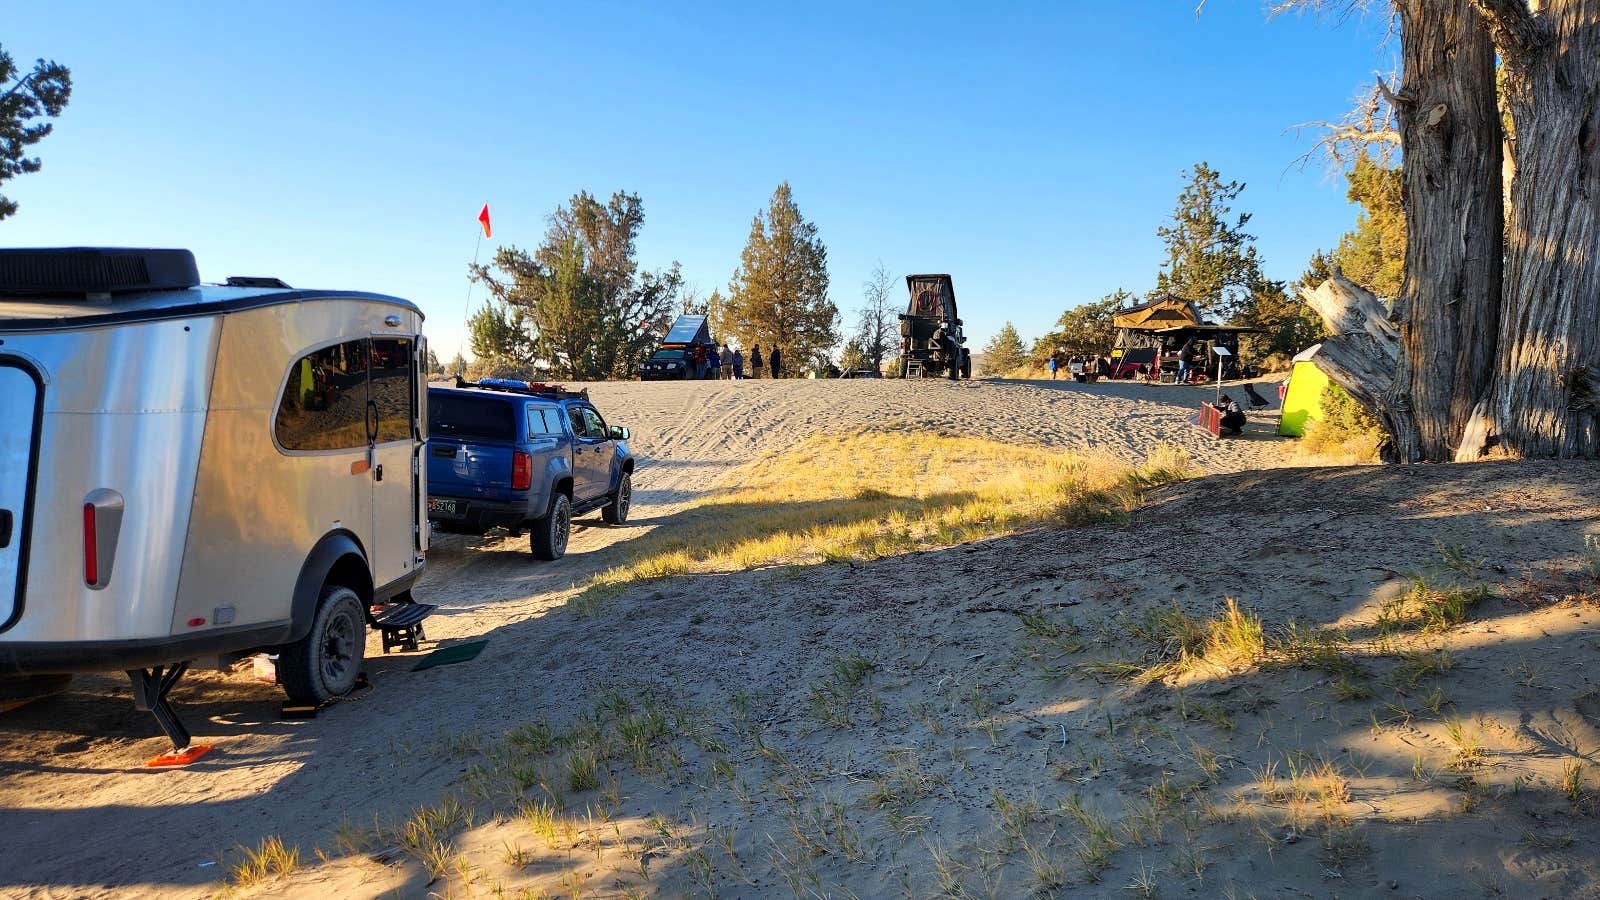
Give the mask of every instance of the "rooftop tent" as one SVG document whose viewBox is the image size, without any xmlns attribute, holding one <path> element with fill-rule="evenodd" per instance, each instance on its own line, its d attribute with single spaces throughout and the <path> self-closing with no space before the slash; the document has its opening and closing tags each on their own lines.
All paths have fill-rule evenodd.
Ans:
<svg viewBox="0 0 1600 900">
<path fill-rule="evenodd" d="M 707 316 L 701 315 L 683 315 L 678 317 L 664 339 L 662 344 L 711 344 L 707 321 Z"/>
<path fill-rule="evenodd" d="M 1199 324 L 1201 320 L 1194 304 L 1171 295 L 1166 295 L 1135 306 L 1117 311 L 1113 320 L 1113 326 L 1118 329 L 1160 329 Z"/>
<path fill-rule="evenodd" d="M 952 278 L 947 274 L 923 274 L 919 275 L 907 275 L 906 280 L 910 299 L 906 315 L 953 320 L 957 317 Z"/>
<path fill-rule="evenodd" d="M 1283 402 L 1278 433 L 1283 436 L 1304 436 L 1307 421 L 1320 420 L 1323 414 L 1321 402 L 1324 389 L 1329 383 L 1329 378 L 1315 365 L 1314 358 L 1322 345 L 1316 344 L 1293 357 L 1291 372 Z"/>
</svg>

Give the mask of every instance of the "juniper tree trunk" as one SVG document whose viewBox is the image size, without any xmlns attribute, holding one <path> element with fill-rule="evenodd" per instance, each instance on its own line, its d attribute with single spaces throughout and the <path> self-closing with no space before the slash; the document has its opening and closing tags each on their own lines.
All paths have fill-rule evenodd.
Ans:
<svg viewBox="0 0 1600 900">
<path fill-rule="evenodd" d="M 1401 353 L 1386 403 L 1395 457 L 1402 462 L 1449 460 L 1453 456 L 1475 405 L 1489 385 L 1493 369 L 1502 273 L 1502 130 L 1496 100 L 1494 47 L 1471 0 L 1399 0 L 1403 81 L 1398 104 L 1403 156 L 1402 187 L 1408 238 L 1404 280 L 1392 315 L 1400 332 Z"/>
<path fill-rule="evenodd" d="M 1493 384 L 1458 458 L 1474 457 L 1488 440 L 1527 457 L 1600 456 L 1600 0 L 1540 0 L 1534 13 L 1526 0 L 1477 0 L 1506 69 L 1504 85 L 1515 133 L 1515 169 L 1507 227 L 1504 298 Z"/>
</svg>

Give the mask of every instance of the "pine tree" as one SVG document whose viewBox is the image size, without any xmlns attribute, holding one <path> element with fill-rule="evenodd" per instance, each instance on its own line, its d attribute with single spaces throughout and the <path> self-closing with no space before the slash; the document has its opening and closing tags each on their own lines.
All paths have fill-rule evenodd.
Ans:
<svg viewBox="0 0 1600 900">
<path fill-rule="evenodd" d="M 498 322 L 486 318 L 474 332 L 474 353 L 480 329 L 487 347 L 520 346 L 505 329 L 523 333 L 533 359 L 577 380 L 627 377 L 667 332 L 683 280 L 677 263 L 660 272 L 638 271 L 635 246 L 644 216 L 639 196 L 618 191 L 604 204 L 584 191 L 553 213 L 543 244 L 531 254 L 515 247 L 500 247 L 491 266 L 474 266 L 473 277 L 486 283 L 492 298 L 505 306 Z"/>
<path fill-rule="evenodd" d="M 1331 258 L 1344 276 L 1377 296 L 1391 301 L 1399 296 L 1404 269 L 1406 246 L 1405 214 L 1402 202 L 1401 169 L 1381 166 L 1367 154 L 1360 154 L 1346 177 L 1349 184 L 1348 198 L 1361 207 L 1355 228 L 1342 236 Z"/>
<path fill-rule="evenodd" d="M 1218 171 L 1201 162 L 1185 175 L 1188 182 L 1179 196 L 1171 221 L 1156 231 L 1166 246 L 1168 257 L 1157 277 L 1156 295 L 1171 294 L 1195 303 L 1204 316 L 1228 321 L 1244 307 L 1252 288 L 1262 281 L 1259 258 L 1253 244 L 1254 236 L 1243 231 L 1251 216 L 1247 212 L 1233 216 L 1232 206 L 1246 186 L 1238 181 L 1222 182 Z"/>
<path fill-rule="evenodd" d="M 0 184 L 20 174 L 36 172 L 42 167 L 39 158 L 25 156 L 26 149 L 50 134 L 53 126 L 49 121 L 31 125 L 34 119 L 59 117 L 69 100 L 72 86 L 69 69 L 54 62 L 39 60 L 30 72 L 19 77 L 19 70 L 10 55 L 0 49 Z M 0 194 L 0 221 L 14 214 L 19 207 L 16 203 Z"/>
<path fill-rule="evenodd" d="M 720 324 L 725 340 L 730 334 L 743 346 L 781 347 L 786 369 L 812 359 L 838 343 L 838 309 L 828 297 L 827 253 L 815 224 L 805 220 L 794 201 L 787 181 L 777 187 L 766 210 L 755 215 L 739 267 L 732 279 Z"/>
<path fill-rule="evenodd" d="M 1027 350 L 1013 324 L 1007 321 L 988 343 L 984 346 L 981 375 L 1004 375 L 1022 366 L 1027 360 Z"/>
<path fill-rule="evenodd" d="M 852 370 L 874 368 L 868 355 L 859 338 L 851 338 L 844 345 L 840 352 L 838 367 L 847 372 Z"/>
</svg>

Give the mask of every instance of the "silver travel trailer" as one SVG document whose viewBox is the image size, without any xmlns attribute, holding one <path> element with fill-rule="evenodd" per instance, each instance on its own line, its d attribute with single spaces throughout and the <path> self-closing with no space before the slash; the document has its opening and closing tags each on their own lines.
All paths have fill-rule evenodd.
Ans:
<svg viewBox="0 0 1600 900">
<path fill-rule="evenodd" d="M 136 706 L 150 710 L 180 750 L 189 739 L 165 695 L 192 663 L 222 664 L 260 650 L 278 654 L 278 679 L 292 700 L 315 704 L 356 686 L 368 627 L 416 626 L 432 607 L 412 602 L 409 589 L 425 566 L 425 467 L 418 465 L 426 434 L 426 359 L 420 309 L 403 299 L 367 293 L 292 289 L 273 278 L 236 278 L 223 285 L 200 285 L 193 256 L 186 250 L 69 249 L 0 251 L 0 676 L 124 670 L 132 678 Z"/>
</svg>

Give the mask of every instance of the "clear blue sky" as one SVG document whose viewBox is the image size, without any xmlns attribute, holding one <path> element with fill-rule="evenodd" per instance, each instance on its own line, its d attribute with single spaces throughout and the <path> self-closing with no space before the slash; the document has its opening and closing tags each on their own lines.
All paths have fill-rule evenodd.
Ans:
<svg viewBox="0 0 1600 900">
<path fill-rule="evenodd" d="M 778 10 L 766 4 L 323 2 L 141 4 L 58 0 L 6 6 L 0 44 L 22 63 L 43 55 L 72 68 L 72 103 L 38 151 L 46 167 L 0 187 L 23 207 L 0 226 L 0 246 L 99 244 L 191 247 L 208 281 L 234 274 L 274 274 L 297 286 L 355 288 L 399 294 L 422 304 L 435 348 L 446 358 L 459 346 L 479 206 L 492 204 L 496 243 L 537 244 L 548 213 L 578 190 L 639 192 L 647 215 L 639 250 L 646 268 L 681 261 L 686 280 L 705 293 L 728 282 L 755 213 L 784 179 L 829 248 L 833 298 L 850 319 L 863 281 L 879 259 L 894 273 L 951 272 L 974 347 L 1011 319 L 1027 339 L 1044 331 L 1064 309 L 1119 288 L 1148 290 L 1162 257 L 1154 230 L 1171 211 L 1185 167 L 1203 159 L 1248 186 L 1242 199 L 1271 277 L 1291 278 L 1355 220 L 1340 178 L 1292 165 L 1312 138 L 1284 133 L 1297 121 L 1338 118 L 1363 80 L 1391 63 L 1382 21 L 1267 20 L 1261 0 L 1212 0 L 1198 17 L 1194 0 L 1062 1 L 1034 5 L 815 3 Z"/>
</svg>

